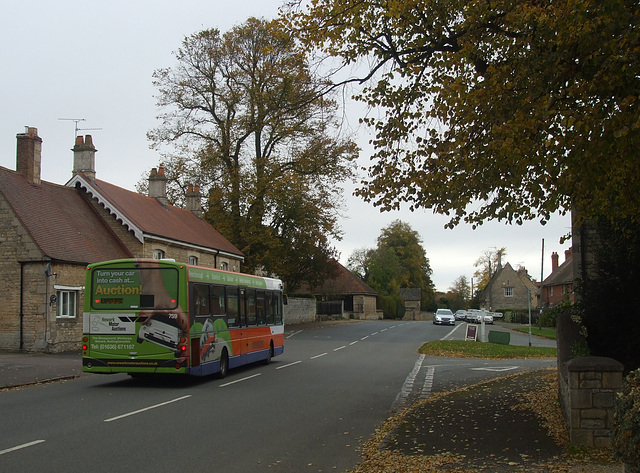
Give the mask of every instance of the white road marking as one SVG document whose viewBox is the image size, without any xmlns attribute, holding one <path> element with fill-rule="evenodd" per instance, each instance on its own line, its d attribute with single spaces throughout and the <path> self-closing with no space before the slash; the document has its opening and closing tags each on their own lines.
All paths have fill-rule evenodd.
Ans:
<svg viewBox="0 0 640 473">
<path fill-rule="evenodd" d="M 326 351 L 325 353 L 324 353 L 310 357 L 310 359 L 314 359 L 327 355 Z"/>
<path fill-rule="evenodd" d="M 176 402 L 189 398 L 192 395 L 187 395 L 179 398 L 151 406 L 141 409 L 128 413 L 118 416 L 104 420 L 104 422 L 110 422 L 141 413 Z"/>
<path fill-rule="evenodd" d="M 238 383 L 261 375 L 263 373 L 258 373 L 253 375 L 236 380 L 220 385 L 219 387 L 224 387 Z"/>
<path fill-rule="evenodd" d="M 449 332 L 449 333 L 442 338 L 441 339 L 441 340 L 445 340 L 452 336 L 454 332 L 465 325 L 466 324 L 460 324 L 456 326 Z"/>
<path fill-rule="evenodd" d="M 45 440 L 36 440 L 31 442 L 30 442 L 0 451 L 0 455 L 1 455 L 15 451 L 26 448 L 45 442 Z"/>
<path fill-rule="evenodd" d="M 333 351 L 335 352 L 343 349 L 347 347 L 345 346 L 340 346 L 342 347 L 335 348 Z"/>
<path fill-rule="evenodd" d="M 425 398 L 431 396 L 431 393 L 433 385 L 435 366 L 427 366 L 427 372 L 425 376 L 425 380 L 423 384 L 422 391 L 422 397 Z"/>
<path fill-rule="evenodd" d="M 275 369 L 277 370 L 288 367 L 298 364 L 302 362 L 300 359 L 299 361 L 293 362 L 286 365 L 280 366 Z"/>
<path fill-rule="evenodd" d="M 420 369 L 425 358 L 425 354 L 421 354 L 416 362 L 412 371 L 410 372 L 402 386 L 401 390 L 396 397 L 392 405 L 393 410 L 398 406 L 402 405 L 407 399 L 412 392 L 414 383 L 417 375 Z"/>
<path fill-rule="evenodd" d="M 471 370 L 482 371 L 501 372 L 513 370 L 520 368 L 517 366 L 509 366 L 507 367 L 489 367 L 471 368 Z"/>
</svg>

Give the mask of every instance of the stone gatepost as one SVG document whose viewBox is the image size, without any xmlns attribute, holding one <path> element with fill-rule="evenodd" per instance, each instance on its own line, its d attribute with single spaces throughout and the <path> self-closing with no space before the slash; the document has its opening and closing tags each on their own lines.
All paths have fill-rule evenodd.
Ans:
<svg viewBox="0 0 640 473">
<path fill-rule="evenodd" d="M 610 448 L 612 444 L 612 435 L 615 397 L 621 389 L 623 378 L 623 365 L 615 360 L 603 357 L 588 356 L 570 360 L 566 364 L 568 378 L 567 403 L 568 424 L 571 445 L 601 448 Z"/>
</svg>

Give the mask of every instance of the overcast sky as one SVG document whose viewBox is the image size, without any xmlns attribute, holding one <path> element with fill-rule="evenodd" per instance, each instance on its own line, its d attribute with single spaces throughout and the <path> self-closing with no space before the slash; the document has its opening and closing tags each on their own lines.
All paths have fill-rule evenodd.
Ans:
<svg viewBox="0 0 640 473">
<path fill-rule="evenodd" d="M 0 166 L 15 170 L 16 134 L 25 132 L 25 126 L 36 127 L 43 142 L 41 179 L 63 185 L 71 176 L 76 121 L 60 119 L 76 119 L 80 135 L 91 134 L 97 150 L 96 159 L 97 177 L 130 190 L 159 160 L 159 154 L 149 149 L 146 132 L 157 125 L 152 74 L 154 70 L 175 65 L 174 51 L 178 49 L 184 37 L 206 28 L 217 28 L 222 32 L 252 16 L 271 18 L 276 16 L 281 0 L 174 0 L 47 1 L 25 2 L 0 0 L 0 63 L 2 67 L 0 129 Z M 570 217 L 557 217 L 545 226 L 532 222 L 520 227 L 490 221 L 475 231 L 465 224 L 449 231 L 443 228 L 448 219 L 427 211 L 382 213 L 351 195 L 353 184 L 346 189 L 346 216 L 341 221 L 344 239 L 335 243 L 344 265 L 354 249 L 375 247 L 381 229 L 397 219 L 406 222 L 419 233 L 433 272 L 432 278 L 438 290 L 445 292 L 460 275 L 471 279 L 475 270 L 474 263 L 484 252 L 506 247 L 505 261 L 514 267 L 525 266 L 534 279 L 541 280 L 542 240 L 544 244 L 544 278 L 550 274 L 552 251 L 559 252 L 561 263 L 570 244 L 559 245 L 560 237 L 570 231 Z M 369 136 L 361 129 L 357 140 L 366 151 Z M 360 158 L 364 166 L 369 160 L 366 152 Z"/>
</svg>

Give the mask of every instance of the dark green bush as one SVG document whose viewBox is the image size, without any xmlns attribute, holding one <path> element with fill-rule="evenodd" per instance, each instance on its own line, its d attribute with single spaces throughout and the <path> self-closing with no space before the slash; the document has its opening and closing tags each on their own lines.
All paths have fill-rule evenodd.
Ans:
<svg viewBox="0 0 640 473">
<path fill-rule="evenodd" d="M 625 380 L 623 384 L 622 390 L 615 402 L 613 439 L 613 449 L 616 456 L 627 465 L 625 471 L 632 473 L 640 473 L 640 369 L 630 373 Z"/>
<path fill-rule="evenodd" d="M 405 314 L 405 307 L 399 295 L 378 295 L 378 307 L 382 310 L 384 319 L 401 319 Z"/>
<path fill-rule="evenodd" d="M 591 243 L 595 260 L 584 280 L 578 281 L 577 288 L 583 298 L 577 304 L 582 324 L 586 329 L 588 346 L 592 355 L 614 358 L 625 366 L 625 373 L 640 368 L 640 351 L 637 346 L 640 335 L 640 260 L 640 224 L 620 223 L 616 227 L 604 220 L 594 225 L 597 236 Z"/>
</svg>

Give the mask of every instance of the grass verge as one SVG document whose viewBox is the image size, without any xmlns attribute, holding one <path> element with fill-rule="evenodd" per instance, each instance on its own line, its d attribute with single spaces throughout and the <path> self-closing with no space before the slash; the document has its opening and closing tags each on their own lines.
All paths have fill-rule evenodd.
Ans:
<svg viewBox="0 0 640 473">
<path fill-rule="evenodd" d="M 508 359 L 513 358 L 553 358 L 557 357 L 557 349 L 549 347 L 537 347 L 506 345 L 470 341 L 452 340 L 441 340 L 426 343 L 418 350 L 421 354 L 438 356 L 466 358 Z"/>
<path fill-rule="evenodd" d="M 533 327 L 532 327 L 531 331 L 532 335 L 534 335 L 550 339 L 556 339 L 556 332 L 555 330 Z M 514 330 L 523 333 L 528 334 L 529 332 L 528 326 L 524 328 L 516 328 L 512 330 Z"/>
</svg>

